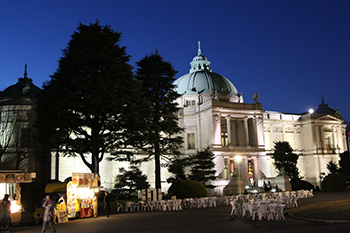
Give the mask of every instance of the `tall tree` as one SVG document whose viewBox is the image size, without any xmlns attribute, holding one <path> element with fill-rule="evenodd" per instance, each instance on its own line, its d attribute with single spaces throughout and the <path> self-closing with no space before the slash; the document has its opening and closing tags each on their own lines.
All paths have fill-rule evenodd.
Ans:
<svg viewBox="0 0 350 233">
<path fill-rule="evenodd" d="M 342 153 L 338 156 L 340 157 L 339 164 L 339 171 L 341 174 L 345 174 L 350 176 L 350 155 L 349 151 L 346 151 Z"/>
<path fill-rule="evenodd" d="M 214 160 L 215 156 L 210 149 L 211 148 L 207 148 L 202 151 L 198 151 L 195 155 L 191 156 L 191 174 L 189 175 L 189 179 L 198 181 L 199 182 L 203 184 L 206 188 L 210 188 L 211 189 L 216 187 L 212 185 L 209 182 L 216 179 L 215 172 L 216 174 Z"/>
<path fill-rule="evenodd" d="M 299 157 L 297 154 L 293 153 L 293 149 L 287 141 L 277 141 L 279 142 L 275 142 L 274 148 L 274 152 L 272 156 L 275 161 L 274 162 L 275 167 L 280 171 L 284 170 L 285 174 L 289 176 L 291 180 L 291 183 L 295 182 L 300 180 L 299 173 L 299 171 L 297 167 L 297 162 Z"/>
<path fill-rule="evenodd" d="M 44 137 L 49 139 L 50 147 L 61 150 L 67 155 L 80 156 L 85 165 L 94 173 L 99 173 L 99 163 L 104 157 L 105 153 L 126 147 L 126 140 L 130 135 L 129 130 L 132 126 L 129 121 L 134 118 L 133 113 L 135 95 L 132 67 L 128 64 L 129 60 L 125 47 L 118 45 L 122 34 L 114 31 L 108 25 L 103 26 L 96 22 L 89 25 L 79 24 L 78 28 L 72 35 L 67 47 L 63 51 L 63 56 L 59 60 L 59 66 L 55 73 L 51 76 L 51 80 L 44 84 L 44 89 L 39 98 L 38 122 L 44 130 Z"/>
<path fill-rule="evenodd" d="M 161 189 L 161 157 L 168 155 L 178 155 L 178 149 L 182 142 L 182 138 L 177 134 L 183 130 L 179 127 L 177 114 L 179 109 L 175 101 L 180 95 L 174 91 L 175 86 L 173 84 L 176 73 L 171 63 L 165 61 L 157 52 L 147 56 L 146 56 L 137 63 L 136 79 L 139 81 L 142 88 L 142 96 L 144 101 L 143 108 L 143 115 L 144 121 L 140 130 L 140 136 L 143 138 L 140 144 L 140 148 L 147 152 L 149 156 L 145 160 L 155 159 L 155 185 L 157 189 Z"/>
</svg>

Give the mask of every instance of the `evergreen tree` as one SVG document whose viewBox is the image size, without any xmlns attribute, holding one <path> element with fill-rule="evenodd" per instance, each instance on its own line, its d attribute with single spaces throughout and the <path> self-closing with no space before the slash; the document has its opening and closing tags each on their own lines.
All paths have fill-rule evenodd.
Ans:
<svg viewBox="0 0 350 233">
<path fill-rule="evenodd" d="M 292 185 L 294 183 L 292 182 L 300 181 L 299 172 L 299 171 L 296 165 L 297 165 L 297 161 L 299 157 L 297 154 L 293 153 L 293 149 L 287 141 L 278 141 L 280 142 L 275 142 L 274 151 L 273 155 L 272 156 L 275 161 L 274 162 L 275 167 L 279 170 L 279 171 L 284 170 L 286 175 L 290 177 Z"/>
<path fill-rule="evenodd" d="M 44 89 L 39 99 L 38 114 L 38 124 L 42 127 L 43 136 L 51 148 L 56 148 L 68 155 L 74 156 L 79 155 L 86 166 L 94 173 L 99 173 L 99 164 L 102 160 L 106 152 L 118 150 L 126 146 L 133 125 L 129 121 L 136 120 L 137 116 L 132 115 L 137 108 L 133 102 L 138 98 L 133 95 L 137 92 L 133 89 L 135 83 L 133 79 L 132 68 L 128 63 L 130 58 L 126 53 L 126 48 L 119 45 L 121 33 L 113 31 L 109 26 L 102 26 L 98 22 L 88 25 L 80 24 L 69 42 L 67 48 L 63 50 L 63 56 L 59 60 L 59 66 L 55 73 L 51 76 L 51 80 L 44 84 Z M 91 154 L 91 160 L 88 159 Z"/>
<path fill-rule="evenodd" d="M 117 176 L 115 180 L 116 184 L 115 182 L 114 188 L 117 190 L 119 198 L 137 198 L 137 192 L 138 190 L 147 189 L 151 186 L 150 185 L 147 180 L 147 176 L 143 174 L 142 173 L 141 171 L 137 166 L 133 165 L 130 170 L 128 170 L 122 169 L 122 174 Z"/>
<path fill-rule="evenodd" d="M 327 169 L 329 170 L 330 174 L 337 174 L 339 172 L 339 168 L 337 163 L 331 160 L 327 165 Z"/>
<path fill-rule="evenodd" d="M 168 178 L 167 182 L 172 183 L 177 180 L 186 180 L 187 178 L 186 174 L 185 173 L 185 168 L 189 166 L 189 159 L 187 158 L 180 158 L 176 157 L 174 158 L 173 158 L 168 166 L 168 171 L 175 175 L 172 177 Z"/>
<path fill-rule="evenodd" d="M 350 177 L 350 156 L 349 151 L 346 151 L 342 153 L 338 156 L 340 157 L 339 164 L 339 173 L 349 175 Z"/>
<path fill-rule="evenodd" d="M 143 105 L 139 107 L 142 111 L 142 116 L 144 120 L 142 125 L 140 125 L 139 134 L 140 137 L 139 148 L 146 152 L 149 156 L 142 161 L 147 161 L 154 158 L 155 164 L 155 187 L 160 190 L 161 186 L 161 157 L 169 155 L 178 155 L 178 149 L 182 142 L 182 138 L 177 134 L 183 130 L 179 127 L 177 114 L 179 110 L 175 101 L 180 95 L 174 91 L 175 86 L 173 84 L 176 73 L 171 63 L 167 62 L 156 52 L 156 53 L 146 56 L 137 63 L 136 79 L 138 80 L 142 88 L 142 95 Z"/>
<path fill-rule="evenodd" d="M 207 188 L 214 188 L 216 187 L 210 184 L 209 185 L 209 181 L 216 180 L 217 177 L 215 175 L 216 171 L 215 170 L 215 165 L 214 161 L 215 155 L 211 152 L 210 148 L 206 148 L 206 149 L 202 151 L 198 151 L 195 155 L 190 158 L 191 168 L 191 174 L 189 175 L 189 179 L 191 180 L 195 180 L 201 183 Z"/>
</svg>

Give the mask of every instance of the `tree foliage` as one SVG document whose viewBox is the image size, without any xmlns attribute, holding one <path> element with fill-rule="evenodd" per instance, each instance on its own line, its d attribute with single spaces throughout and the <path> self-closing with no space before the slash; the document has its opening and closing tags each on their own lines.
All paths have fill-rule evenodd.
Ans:
<svg viewBox="0 0 350 233">
<path fill-rule="evenodd" d="M 30 108 L 25 111 L 15 106 L 0 106 L 1 121 L 0 126 L 0 168 L 5 169 L 11 169 L 27 171 L 27 167 L 23 166 L 22 162 L 28 158 L 29 154 L 29 150 L 33 150 L 34 146 L 33 135 L 33 131 L 35 131 L 35 127 L 33 126 L 34 118 L 34 110 Z"/>
<path fill-rule="evenodd" d="M 139 106 L 142 111 L 143 122 L 139 126 L 139 136 L 138 147 L 149 155 L 141 161 L 148 161 L 153 158 L 155 162 L 155 185 L 157 189 L 161 188 L 161 157 L 168 155 L 177 155 L 183 139 L 177 134 L 183 130 L 179 127 L 177 114 L 179 109 L 175 101 L 180 95 L 174 91 L 175 86 L 173 84 L 177 71 L 175 71 L 171 63 L 165 61 L 157 52 L 147 56 L 146 56 L 137 63 L 136 78 L 142 88 L 141 89 L 141 94 L 143 102 L 142 106 Z"/>
<path fill-rule="evenodd" d="M 327 168 L 331 175 L 332 174 L 337 174 L 339 172 L 339 168 L 337 163 L 331 160 L 327 165 Z"/>
<path fill-rule="evenodd" d="M 349 177 L 350 175 L 350 156 L 349 151 L 346 151 L 342 153 L 338 156 L 340 157 L 339 164 L 339 173 L 348 175 Z"/>
<path fill-rule="evenodd" d="M 136 86 L 132 77 L 132 67 L 128 64 L 129 60 L 125 47 L 118 45 L 122 34 L 114 31 L 108 26 L 102 26 L 98 22 L 88 25 L 80 24 L 72 36 L 67 46 L 63 51 L 63 56 L 59 60 L 59 66 L 55 73 L 51 76 L 51 80 L 44 84 L 44 89 L 39 98 L 38 124 L 40 123 L 44 133 L 44 137 L 51 148 L 56 148 L 68 155 L 79 155 L 86 166 L 94 173 L 99 173 L 99 162 L 103 159 L 106 152 L 115 151 L 126 147 L 128 138 L 132 136 L 129 130 L 132 128 L 131 119 L 137 119 L 132 114 L 136 108 L 134 102 L 136 98 L 133 94 L 138 93 L 132 88 Z"/>
<path fill-rule="evenodd" d="M 142 173 L 140 169 L 136 166 L 135 165 L 130 167 L 132 168 L 129 170 L 122 169 L 122 174 L 118 175 L 115 180 L 115 184 L 114 187 L 116 190 L 120 199 L 122 197 L 125 198 L 136 198 L 137 196 L 137 192 L 138 190 L 147 189 L 151 186 L 150 185 L 147 180 L 147 176 L 143 174 Z"/>
<path fill-rule="evenodd" d="M 172 184 L 167 192 L 171 195 L 175 195 L 177 199 L 190 198 L 195 198 L 206 197 L 208 194 L 206 187 L 201 183 L 197 181 L 193 180 L 178 180 L 173 183 Z"/>
<path fill-rule="evenodd" d="M 191 174 L 189 175 L 189 179 L 191 180 L 195 180 L 201 183 L 207 188 L 212 188 L 216 187 L 212 185 L 209 182 L 216 179 L 215 173 L 216 173 L 215 169 L 215 165 L 214 161 L 215 155 L 211 152 L 210 148 L 206 148 L 205 150 L 201 151 L 196 151 L 198 152 L 194 155 L 190 157 L 191 171 L 190 169 Z"/>
<path fill-rule="evenodd" d="M 299 171 L 297 167 L 297 162 L 299 157 L 297 154 L 293 153 L 293 149 L 287 141 L 278 141 L 280 142 L 275 142 L 273 157 L 275 166 L 280 172 L 284 170 L 285 174 L 290 177 L 292 183 L 300 180 L 299 173 Z"/>
<path fill-rule="evenodd" d="M 187 178 L 187 176 L 184 169 L 190 165 L 189 160 L 189 158 L 182 158 L 176 157 L 172 159 L 168 165 L 168 171 L 174 175 L 168 179 L 167 182 L 172 183 L 178 180 L 186 180 Z"/>
</svg>

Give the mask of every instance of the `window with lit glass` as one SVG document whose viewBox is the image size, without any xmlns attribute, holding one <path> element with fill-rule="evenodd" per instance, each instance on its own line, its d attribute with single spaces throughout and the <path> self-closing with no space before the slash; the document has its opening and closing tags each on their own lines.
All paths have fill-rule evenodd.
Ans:
<svg viewBox="0 0 350 233">
<path fill-rule="evenodd" d="M 193 133 L 188 133 L 187 136 L 187 141 L 188 149 L 195 149 L 195 134 Z"/>
<path fill-rule="evenodd" d="M 221 135 L 221 140 L 222 146 L 228 146 L 228 136 L 227 132 L 222 132 Z"/>
</svg>

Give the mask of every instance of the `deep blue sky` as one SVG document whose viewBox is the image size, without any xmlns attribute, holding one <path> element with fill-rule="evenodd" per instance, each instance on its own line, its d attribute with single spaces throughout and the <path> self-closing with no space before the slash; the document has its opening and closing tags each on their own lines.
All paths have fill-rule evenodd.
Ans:
<svg viewBox="0 0 350 233">
<path fill-rule="evenodd" d="M 240 1 L 218 0 L 187 0 L 183 1 L 125 0 L 116 1 L 108 0 L 64 0 L 56 1 L 0 0 L 0 91 L 16 83 L 18 78 L 23 76 L 24 64 L 28 63 L 28 74 L 39 88 L 57 68 L 58 60 L 80 21 L 86 25 L 99 19 L 102 25 L 108 24 L 116 31 L 122 32 L 121 45 L 127 46 L 127 53 L 132 56 L 131 61 L 132 66 L 137 61 L 156 50 L 179 71 L 177 77 L 187 73 L 190 68 L 189 63 L 197 53 L 197 40 L 202 42 L 202 52 L 211 62 L 212 70 L 230 79 L 242 94 L 245 102 L 252 103 L 253 92 L 257 92 L 264 109 L 292 113 L 300 113 L 312 108 L 316 109 L 321 102 L 321 93 L 330 107 L 340 110 L 345 120 L 350 121 L 349 93 L 350 57 L 350 1 L 331 0 L 327 1 L 317 0 L 245 0 Z"/>
</svg>

